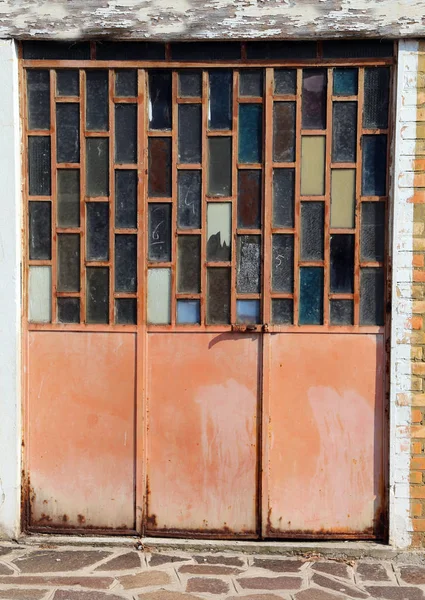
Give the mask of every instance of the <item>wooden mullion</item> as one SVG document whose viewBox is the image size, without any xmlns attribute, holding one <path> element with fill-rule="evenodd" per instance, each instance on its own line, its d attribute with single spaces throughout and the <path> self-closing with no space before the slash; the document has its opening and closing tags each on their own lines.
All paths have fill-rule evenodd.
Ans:
<svg viewBox="0 0 425 600">
<path fill-rule="evenodd" d="M 86 224 L 86 207 L 85 203 L 86 185 L 86 139 L 85 135 L 86 131 L 86 74 L 84 70 L 80 70 L 79 74 L 80 82 L 80 226 L 81 230 L 80 243 L 80 288 L 81 292 L 80 307 L 80 323 L 86 323 L 86 269 L 85 265 L 86 259 L 86 241 L 87 237 Z"/>
<path fill-rule="evenodd" d="M 178 72 L 174 70 L 172 72 L 172 167 L 171 171 L 172 181 L 172 209 L 171 213 L 172 217 L 171 232 L 172 232 L 171 247 L 171 325 L 174 327 L 176 323 L 176 314 L 177 268 L 177 174 L 178 152 L 178 106 L 177 102 L 178 90 Z"/>
<path fill-rule="evenodd" d="M 300 239 L 300 217 L 301 177 L 301 150 L 302 102 L 302 69 L 297 69 L 296 120 L 296 133 L 295 137 L 296 149 L 295 187 L 294 226 L 294 274 L 293 297 L 293 324 L 298 326 L 299 314 L 299 280 L 300 276 L 299 267 L 300 247 L 299 249 Z"/>
<path fill-rule="evenodd" d="M 207 304 L 208 300 L 207 295 L 207 257 L 206 253 L 207 245 L 207 204 L 206 200 L 207 190 L 208 149 L 207 146 L 208 141 L 207 137 L 208 121 L 208 104 L 209 100 L 208 93 L 208 72 L 204 70 L 202 73 L 202 162 L 201 185 L 201 226 L 202 230 L 201 241 L 201 290 L 200 317 L 201 325 L 205 325 L 207 321 Z"/>
<path fill-rule="evenodd" d="M 51 233 L 52 237 L 51 242 L 51 256 L 52 260 L 51 273 L 51 319 L 52 323 L 57 323 L 57 301 L 56 297 L 57 291 L 57 236 L 56 227 L 57 221 L 56 216 L 57 212 L 56 208 L 57 204 L 57 150 L 56 127 L 56 105 L 55 101 L 56 85 L 56 70 L 50 69 L 50 103 L 51 125 L 50 133 L 51 141 Z"/>
<path fill-rule="evenodd" d="M 114 103 L 115 73 L 114 69 L 109 69 L 108 74 L 108 80 L 109 120 L 109 195 L 108 199 L 109 207 L 109 296 L 109 324 L 115 323 L 115 308 L 114 304 L 115 278 L 115 236 L 114 232 L 115 226 L 115 172 L 114 168 L 115 158 L 115 107 Z"/>
<path fill-rule="evenodd" d="M 263 180 L 263 207 L 262 224 L 263 236 L 262 245 L 263 249 L 262 264 L 263 269 L 262 286 L 263 303 L 262 310 L 262 323 L 268 325 L 271 321 L 272 316 L 271 305 L 272 279 L 272 197 L 273 175 L 273 101 L 274 79 L 274 70 L 270 68 L 265 70 L 265 95 L 263 120 L 264 126 L 264 168 L 262 182 Z"/>
<path fill-rule="evenodd" d="M 364 69 L 359 67 L 358 76 L 358 95 L 357 118 L 357 146 L 356 150 L 357 154 L 356 159 L 357 166 L 356 171 L 355 215 L 355 233 L 354 278 L 354 326 L 359 326 L 360 320 L 360 221 L 361 217 L 360 215 L 362 187 L 362 125 L 363 111 L 364 89 Z"/>
<path fill-rule="evenodd" d="M 233 74 L 232 101 L 233 99 L 232 110 L 232 196 L 231 203 L 232 207 L 231 216 L 231 284 L 230 296 L 231 300 L 230 320 L 231 324 L 237 323 L 237 304 L 236 300 L 237 280 L 237 207 L 238 185 L 238 128 L 239 106 L 238 102 L 239 92 L 239 71 L 234 69 Z"/>
<path fill-rule="evenodd" d="M 332 152 L 332 130 L 333 106 L 332 102 L 333 80 L 333 72 L 330 67 L 327 72 L 327 115 L 326 144 L 325 177 L 325 195 L 324 218 L 324 286 L 323 321 L 324 325 L 328 325 L 330 318 L 330 307 L 329 303 L 330 283 L 330 229 L 331 189 L 331 174 Z"/>
</svg>

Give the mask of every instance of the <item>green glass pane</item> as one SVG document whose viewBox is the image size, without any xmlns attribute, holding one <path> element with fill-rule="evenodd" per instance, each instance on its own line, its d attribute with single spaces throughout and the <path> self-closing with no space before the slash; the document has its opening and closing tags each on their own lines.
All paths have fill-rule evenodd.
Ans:
<svg viewBox="0 0 425 600">
<path fill-rule="evenodd" d="M 244 163 L 260 163 L 262 160 L 262 105 L 258 104 L 241 104 L 239 108 L 239 162 Z"/>
</svg>

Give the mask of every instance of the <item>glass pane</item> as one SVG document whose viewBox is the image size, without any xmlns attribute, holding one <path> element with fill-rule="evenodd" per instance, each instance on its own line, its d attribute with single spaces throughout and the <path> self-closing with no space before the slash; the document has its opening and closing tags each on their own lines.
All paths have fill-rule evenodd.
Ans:
<svg viewBox="0 0 425 600">
<path fill-rule="evenodd" d="M 116 96 L 121 97 L 136 97 L 138 94 L 137 70 L 119 70 L 115 72 L 115 92 Z"/>
<path fill-rule="evenodd" d="M 326 138 L 323 136 L 303 136 L 301 144 L 301 195 L 324 195 L 325 191 L 325 154 Z"/>
<path fill-rule="evenodd" d="M 303 69 L 302 94 L 302 127 L 305 129 L 326 129 L 326 109 L 327 87 L 327 73 L 325 69 Z"/>
<path fill-rule="evenodd" d="M 300 267 L 300 294 L 299 325 L 319 325 L 323 324 L 323 281 L 324 277 L 323 268 L 319 267 Z"/>
<path fill-rule="evenodd" d="M 357 102 L 333 102 L 333 109 L 332 156 L 332 162 L 356 162 L 357 135 Z"/>
<path fill-rule="evenodd" d="M 237 300 L 236 304 L 237 318 L 237 323 L 252 324 L 257 324 L 261 323 L 260 310 L 260 300 Z"/>
<path fill-rule="evenodd" d="M 201 133 L 202 123 L 202 114 L 201 105 L 196 104 L 192 105 L 188 104 L 183 104 L 178 106 L 179 121 L 178 144 L 178 150 L 179 162 L 184 163 L 200 163 L 202 159 L 201 157 L 202 137 Z"/>
<path fill-rule="evenodd" d="M 47 323 L 51 322 L 51 291 L 52 287 L 51 274 L 51 267 L 47 266 L 29 266 L 29 285 L 28 294 L 29 304 L 28 308 L 29 314 L 29 322 Z"/>
<path fill-rule="evenodd" d="M 384 325 L 384 273 L 382 268 L 362 268 L 360 275 L 360 325 Z"/>
<path fill-rule="evenodd" d="M 273 169 L 273 227 L 285 227 L 292 228 L 294 225 L 294 209 L 295 187 L 295 169 Z"/>
<path fill-rule="evenodd" d="M 216 267 L 207 269 L 207 324 L 226 324 L 230 323 L 230 298 L 231 270 L 228 268 Z"/>
<path fill-rule="evenodd" d="M 259 97 L 263 95 L 263 70 L 244 70 L 240 72 L 240 88 L 239 92 L 241 96 Z"/>
<path fill-rule="evenodd" d="M 208 203 L 207 208 L 207 261 L 230 261 L 231 257 L 231 240 L 232 218 L 232 207 L 231 203 Z"/>
<path fill-rule="evenodd" d="M 86 270 L 87 279 L 86 286 L 87 323 L 94 323 L 107 324 L 109 321 L 109 269 L 105 267 L 94 268 L 89 266 Z"/>
<path fill-rule="evenodd" d="M 335 68 L 333 71 L 333 94 L 340 96 L 346 96 L 357 95 L 358 89 L 358 69 L 354 68 Z"/>
<path fill-rule="evenodd" d="M 185 71 L 187 70 L 179 72 L 179 97 L 202 97 L 202 73 L 199 71 Z"/>
<path fill-rule="evenodd" d="M 27 40 L 22 42 L 23 48 L 23 59 L 39 59 L 62 60 L 90 60 L 90 43 L 86 42 L 77 42 L 73 41 L 61 42 L 55 41 Z"/>
<path fill-rule="evenodd" d="M 293 324 L 293 300 L 289 299 L 272 299 L 272 324 L 284 324 L 289 325 Z"/>
<path fill-rule="evenodd" d="M 131 325 L 137 323 L 137 302 L 136 298 L 120 298 L 115 300 L 115 322 L 118 324 Z"/>
<path fill-rule="evenodd" d="M 178 228 L 191 229 L 201 228 L 201 172 L 190 170 L 186 171 L 178 170 L 178 195 L 177 220 Z"/>
<path fill-rule="evenodd" d="M 272 292 L 292 293 L 294 287 L 293 283 L 294 277 L 294 239 L 293 235 L 281 234 L 276 234 L 272 236 Z"/>
<path fill-rule="evenodd" d="M 104 202 L 93 202 L 86 204 L 87 218 L 87 241 L 86 258 L 90 261 L 105 261 L 109 259 L 109 204 Z"/>
<path fill-rule="evenodd" d="M 80 223 L 80 172 L 76 169 L 57 170 L 57 223 L 59 227 L 79 227 Z"/>
<path fill-rule="evenodd" d="M 86 194 L 90 197 L 101 197 L 109 195 L 109 142 L 108 138 L 86 138 Z"/>
<path fill-rule="evenodd" d="M 364 75 L 364 97 L 363 128 L 388 128 L 389 89 L 390 81 L 390 69 L 387 67 L 375 68 L 365 68 Z"/>
<path fill-rule="evenodd" d="M 28 163 L 29 185 L 29 195 L 36 196 L 36 195 L 47 196 L 51 195 L 51 152 L 50 137 L 30 137 L 28 139 Z"/>
<path fill-rule="evenodd" d="M 354 235 L 346 234 L 339 235 L 331 235 L 330 240 L 330 289 L 331 293 L 354 293 Z"/>
<path fill-rule="evenodd" d="M 362 137 L 363 154 L 362 169 L 362 194 L 365 196 L 382 196 L 386 195 L 387 161 L 387 135 L 366 135 Z"/>
<path fill-rule="evenodd" d="M 246 42 L 246 51 L 248 59 L 284 59 L 293 58 L 297 59 L 306 58 L 316 58 L 317 54 L 317 46 L 316 42 L 304 41 L 265 41 L 263 42 Z"/>
<path fill-rule="evenodd" d="M 261 293 L 261 237 L 256 235 L 242 235 L 237 237 L 237 293 Z"/>
<path fill-rule="evenodd" d="M 273 109 L 273 160 L 277 162 L 295 162 L 295 130 L 296 108 L 295 102 L 275 102 Z"/>
<path fill-rule="evenodd" d="M 149 229 L 148 252 L 148 257 L 150 261 L 161 262 L 171 262 L 171 204 L 165 203 L 157 203 L 155 204 L 149 204 Z"/>
<path fill-rule="evenodd" d="M 199 300 L 177 300 L 177 324 L 200 324 L 200 304 Z"/>
<path fill-rule="evenodd" d="M 56 125 L 57 149 L 57 163 L 78 163 L 80 160 L 80 127 L 79 104 L 67 103 L 58 103 L 56 106 L 56 117 L 57 121 Z"/>
<path fill-rule="evenodd" d="M 29 202 L 29 258 L 32 260 L 51 260 L 51 202 Z"/>
<path fill-rule="evenodd" d="M 177 280 L 177 291 L 181 293 L 196 293 L 200 292 L 201 260 L 201 238 L 197 235 L 179 235 L 178 240 Z"/>
<path fill-rule="evenodd" d="M 115 107 L 115 161 L 119 164 L 133 164 L 137 163 L 137 104 L 117 104 Z"/>
<path fill-rule="evenodd" d="M 137 235 L 129 235 L 121 234 L 115 236 L 115 292 L 137 292 Z"/>
<path fill-rule="evenodd" d="M 171 54 L 173 60 L 190 61 L 204 61 L 227 60 L 239 60 L 241 56 L 241 46 L 239 42 L 219 42 L 213 41 L 211 42 L 183 42 L 171 44 Z"/>
<path fill-rule="evenodd" d="M 330 300 L 330 321 L 331 325 L 354 325 L 354 306 L 352 300 Z"/>
<path fill-rule="evenodd" d="M 172 112 L 171 108 L 172 94 L 172 80 L 170 71 L 152 72 L 149 75 L 149 126 L 151 130 L 170 130 L 172 126 Z"/>
<path fill-rule="evenodd" d="M 109 98 L 108 89 L 108 71 L 102 70 L 88 70 L 86 73 L 86 127 L 88 131 L 107 131 L 109 127 L 109 115 L 108 102 Z"/>
<path fill-rule="evenodd" d="M 241 104 L 239 107 L 239 148 L 238 155 L 240 163 L 260 163 L 262 160 L 262 105 L 258 104 Z"/>
<path fill-rule="evenodd" d="M 211 130 L 232 130 L 232 71 L 228 70 L 216 70 L 209 73 L 209 111 L 208 128 Z"/>
<path fill-rule="evenodd" d="M 226 197 L 231 196 L 232 180 L 232 145 L 230 137 L 209 137 L 208 142 L 208 196 L 222 196 Z"/>
<path fill-rule="evenodd" d="M 297 82 L 296 73 L 296 69 L 274 69 L 274 93 L 277 95 L 295 95 Z"/>
<path fill-rule="evenodd" d="M 28 130 L 46 130 L 50 129 L 50 74 L 48 70 L 26 70 L 27 82 L 28 123 Z"/>
<path fill-rule="evenodd" d="M 364 58 L 387 57 L 392 57 L 394 50 L 394 44 L 392 40 L 364 40 L 366 39 L 356 40 L 349 39 L 345 40 L 327 40 L 322 42 L 323 52 L 323 58 Z"/>
<path fill-rule="evenodd" d="M 171 138 L 149 138 L 149 172 L 148 191 L 150 197 L 171 197 Z"/>
<path fill-rule="evenodd" d="M 80 302 L 79 298 L 57 298 L 57 303 L 58 323 L 80 323 Z"/>
<path fill-rule="evenodd" d="M 56 78 L 57 96 L 79 96 L 79 72 L 76 70 L 57 70 L 56 73 Z"/>
<path fill-rule="evenodd" d="M 103 40 L 96 44 L 96 56 L 97 60 L 116 60 L 128 61 L 139 60 L 143 61 L 156 60 L 165 60 L 165 44 L 153 42 L 142 42 L 138 41 L 132 42 L 128 42 L 120 41 L 116 42 Z"/>
<path fill-rule="evenodd" d="M 115 226 L 118 228 L 137 228 L 137 171 L 128 170 L 115 170 Z"/>
<path fill-rule="evenodd" d="M 238 228 L 255 228 L 259 229 L 261 226 L 261 207 L 262 185 L 262 170 L 238 170 L 238 204 L 237 208 L 238 220 Z"/>
<path fill-rule="evenodd" d="M 76 292 L 80 291 L 80 234 L 58 234 L 58 259 L 57 288 L 59 292 Z"/>
<path fill-rule="evenodd" d="M 331 218 L 330 223 L 332 228 L 355 228 L 355 204 L 356 172 L 354 169 L 333 169 L 331 175 Z"/>
<path fill-rule="evenodd" d="M 301 202 L 301 231 L 300 250 L 301 260 L 310 261 L 323 260 L 324 256 L 324 202 Z"/>
<path fill-rule="evenodd" d="M 360 248 L 362 261 L 384 261 L 385 234 L 385 204 L 382 202 L 365 202 L 361 204 L 361 225 Z"/>
<path fill-rule="evenodd" d="M 153 324 L 169 324 L 171 321 L 171 270 L 168 268 L 157 269 L 148 269 L 148 296 L 147 315 L 148 323 Z"/>
</svg>

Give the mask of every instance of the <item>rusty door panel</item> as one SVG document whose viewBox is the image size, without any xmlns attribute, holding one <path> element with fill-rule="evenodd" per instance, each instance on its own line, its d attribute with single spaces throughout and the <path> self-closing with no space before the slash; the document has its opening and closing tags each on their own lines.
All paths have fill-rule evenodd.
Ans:
<svg viewBox="0 0 425 600">
<path fill-rule="evenodd" d="M 259 398 L 259 376 L 260 340 L 259 335 L 171 333 L 148 334 L 148 466 L 147 531 L 152 534 L 187 533 L 191 535 L 229 537 L 234 535 L 256 537 L 257 483 L 257 425 Z"/>
<path fill-rule="evenodd" d="M 265 434 L 268 478 L 266 485 L 268 490 L 267 509 L 263 515 L 263 531 L 267 537 L 351 537 L 366 538 L 380 535 L 381 518 L 384 510 L 383 429 L 383 372 L 384 360 L 383 337 L 379 335 L 289 334 L 272 335 L 270 339 L 270 390 L 268 424 Z"/>
<path fill-rule="evenodd" d="M 29 332 L 29 433 L 28 464 L 30 479 L 26 492 L 29 496 L 29 526 L 34 529 L 50 528 L 57 531 L 69 528 L 82 529 L 135 530 L 134 500 L 135 441 L 134 432 L 135 396 L 135 335 L 122 333 L 50 332 Z"/>
</svg>

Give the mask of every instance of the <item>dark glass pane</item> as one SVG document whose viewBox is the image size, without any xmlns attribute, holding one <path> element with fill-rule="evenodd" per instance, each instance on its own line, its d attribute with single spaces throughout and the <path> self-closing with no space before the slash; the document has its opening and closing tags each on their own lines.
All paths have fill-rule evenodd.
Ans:
<svg viewBox="0 0 425 600">
<path fill-rule="evenodd" d="M 292 293 L 294 288 L 293 282 L 294 278 L 294 239 L 293 235 L 281 234 L 276 234 L 272 236 L 272 292 Z"/>
<path fill-rule="evenodd" d="M 90 42 L 78 42 L 72 41 L 68 42 L 46 41 L 28 41 L 23 41 L 23 59 L 30 59 L 75 60 L 90 60 Z"/>
<path fill-rule="evenodd" d="M 207 324 L 228 324 L 230 321 L 230 296 L 231 270 L 228 268 L 217 267 L 207 269 Z"/>
<path fill-rule="evenodd" d="M 149 138 L 149 170 L 148 189 L 149 197 L 171 197 L 171 138 Z"/>
<path fill-rule="evenodd" d="M 80 323 L 80 298 L 57 298 L 58 322 L 63 323 Z"/>
<path fill-rule="evenodd" d="M 217 70 L 209 72 L 209 114 L 208 129 L 213 130 L 232 129 L 232 79 L 233 73 L 229 70 Z"/>
<path fill-rule="evenodd" d="M 388 122 L 389 93 L 390 77 L 390 70 L 387 66 L 382 68 L 366 68 L 364 75 L 364 95 L 363 128 L 388 128 Z"/>
<path fill-rule="evenodd" d="M 363 58 L 388 57 L 392 57 L 394 52 L 394 43 L 389 40 L 333 40 L 331 41 L 325 41 L 322 43 L 323 53 L 323 58 Z"/>
<path fill-rule="evenodd" d="M 56 110 L 57 152 L 57 163 L 78 163 L 80 160 L 80 129 L 79 104 L 67 103 L 57 103 Z"/>
<path fill-rule="evenodd" d="M 32 260 L 51 260 L 51 202 L 29 202 L 29 258 Z"/>
<path fill-rule="evenodd" d="M 115 161 L 119 164 L 133 164 L 137 163 L 137 104 L 117 104 L 115 107 Z"/>
<path fill-rule="evenodd" d="M 161 262 L 167 262 L 171 261 L 171 204 L 165 203 L 158 203 L 156 204 L 149 204 L 149 229 L 148 252 L 148 257 L 150 261 Z"/>
<path fill-rule="evenodd" d="M 135 97 L 138 95 L 138 91 L 137 70 L 119 70 L 115 72 L 115 92 L 116 96 L 121 97 Z"/>
<path fill-rule="evenodd" d="M 107 324 L 109 321 L 109 269 L 106 267 L 89 267 L 86 271 L 87 278 L 86 289 L 87 319 L 87 323 L 99 323 Z"/>
<path fill-rule="evenodd" d="M 325 69 L 303 69 L 302 110 L 302 127 L 305 129 L 326 129 L 326 110 L 327 88 L 327 74 Z"/>
<path fill-rule="evenodd" d="M 56 73 L 56 78 L 57 96 L 79 96 L 79 71 L 75 70 L 58 70 Z"/>
<path fill-rule="evenodd" d="M 48 70 L 27 70 L 27 91 L 28 113 L 28 130 L 37 130 L 50 129 L 50 74 Z"/>
<path fill-rule="evenodd" d="M 137 228 L 137 186 L 138 180 L 137 175 L 137 171 L 133 170 L 115 170 L 115 226 L 118 228 Z"/>
<path fill-rule="evenodd" d="M 333 102 L 332 147 L 332 162 L 356 162 L 357 135 L 357 102 Z"/>
<path fill-rule="evenodd" d="M 202 73 L 199 71 L 186 70 L 179 73 L 179 97 L 202 97 Z"/>
<path fill-rule="evenodd" d="M 349 300 L 330 300 L 330 321 L 331 325 L 354 325 L 354 308 L 353 301 Z"/>
<path fill-rule="evenodd" d="M 387 161 L 387 135 L 366 135 L 362 137 L 363 156 L 362 165 L 362 194 L 365 196 L 382 196 L 386 195 Z"/>
<path fill-rule="evenodd" d="M 80 289 L 80 234 L 58 234 L 58 259 L 57 288 L 59 292 L 78 292 Z"/>
<path fill-rule="evenodd" d="M 29 195 L 34 196 L 49 196 L 51 193 L 51 150 L 50 137 L 30 137 L 28 139 L 28 161 L 29 183 Z"/>
<path fill-rule="evenodd" d="M 258 104 L 241 104 L 239 107 L 239 148 L 238 154 L 240 163 L 260 163 L 262 160 L 262 147 L 263 143 L 262 134 L 262 105 Z"/>
<path fill-rule="evenodd" d="M 108 131 L 108 121 L 109 117 L 108 100 L 109 96 L 108 91 L 108 71 L 102 70 L 92 70 L 86 72 L 86 128 L 90 131 Z"/>
<path fill-rule="evenodd" d="M 115 235 L 115 292 L 137 292 L 137 235 L 123 235 Z"/>
<path fill-rule="evenodd" d="M 237 318 L 237 323 L 253 324 L 257 324 L 261 322 L 260 309 L 260 300 L 237 300 L 236 304 Z"/>
<path fill-rule="evenodd" d="M 96 56 L 97 60 L 161 60 L 165 59 L 165 44 L 161 43 L 147 42 L 114 42 L 102 41 L 96 43 Z"/>
<path fill-rule="evenodd" d="M 137 302 L 136 298 L 119 298 L 115 300 L 115 322 L 118 324 L 131 325 L 137 323 Z"/>
<path fill-rule="evenodd" d="M 200 324 L 200 300 L 177 300 L 177 324 Z"/>
<path fill-rule="evenodd" d="M 384 261 L 385 235 L 385 204 L 382 202 L 365 202 L 361 204 L 361 234 L 360 239 L 361 261 Z"/>
<path fill-rule="evenodd" d="M 273 160 L 277 162 L 295 162 L 295 130 L 296 108 L 295 102 L 275 102 L 273 109 Z"/>
<path fill-rule="evenodd" d="M 240 88 L 239 92 L 241 96 L 259 97 L 263 95 L 263 70 L 242 70 L 240 73 Z"/>
<path fill-rule="evenodd" d="M 202 127 L 202 114 L 201 105 L 196 104 L 192 105 L 188 104 L 181 104 L 178 109 L 179 121 L 178 144 L 178 154 L 179 162 L 184 163 L 200 163 L 202 159 L 201 157 L 202 137 L 201 131 Z"/>
<path fill-rule="evenodd" d="M 324 256 L 324 202 L 301 202 L 301 239 L 300 248 L 301 260 L 308 261 L 323 260 Z"/>
<path fill-rule="evenodd" d="M 247 42 L 246 47 L 247 59 L 280 59 L 293 58 L 297 59 L 306 58 L 316 58 L 317 54 L 317 46 L 316 42 L 302 41 L 298 42 L 278 41 L 271 41 L 267 42 Z"/>
<path fill-rule="evenodd" d="M 274 93 L 277 95 L 296 95 L 297 75 L 295 69 L 274 69 Z"/>
<path fill-rule="evenodd" d="M 94 202 L 86 204 L 87 214 L 87 260 L 92 261 L 104 261 L 109 259 L 109 204 L 105 202 Z"/>
<path fill-rule="evenodd" d="M 285 227 L 292 228 L 294 225 L 294 208 L 295 186 L 295 169 L 273 169 L 273 227 Z"/>
<path fill-rule="evenodd" d="M 299 325 L 319 325 L 323 324 L 323 283 L 324 277 L 323 268 L 319 267 L 300 267 L 300 292 Z"/>
<path fill-rule="evenodd" d="M 208 139 L 208 196 L 221 196 L 226 197 L 231 196 L 232 182 L 232 142 L 230 137 L 213 137 Z"/>
<path fill-rule="evenodd" d="M 272 324 L 280 324 L 293 325 L 293 300 L 289 299 L 272 299 Z"/>
<path fill-rule="evenodd" d="M 197 235 L 184 235 L 178 237 L 178 260 L 177 269 L 178 273 L 177 282 L 177 291 L 181 293 L 196 293 L 200 292 L 201 248 L 201 238 Z"/>
<path fill-rule="evenodd" d="M 338 234 L 340 235 L 331 235 L 330 240 L 330 289 L 331 293 L 354 293 L 354 235 Z"/>
<path fill-rule="evenodd" d="M 103 197 L 109 195 L 109 142 L 108 138 L 86 138 L 86 194 L 90 197 Z"/>
<path fill-rule="evenodd" d="M 252 235 L 243 235 L 237 237 L 237 293 L 261 293 L 261 237 Z"/>
<path fill-rule="evenodd" d="M 171 108 L 172 92 L 172 80 L 170 71 L 161 72 L 150 72 L 149 77 L 150 118 L 149 123 L 150 130 L 169 130 L 172 126 L 172 112 Z"/>
<path fill-rule="evenodd" d="M 177 222 L 178 228 L 184 229 L 201 228 L 201 171 L 189 170 L 188 171 L 178 170 L 178 191 Z"/>
<path fill-rule="evenodd" d="M 238 217 L 237 222 L 239 228 L 250 228 L 259 229 L 261 226 L 261 208 L 262 186 L 262 170 L 238 170 L 238 204 L 237 209 Z"/>
<path fill-rule="evenodd" d="M 358 91 L 358 69 L 354 68 L 335 68 L 333 71 L 333 94 L 340 96 L 346 96 L 357 95 Z"/>
<path fill-rule="evenodd" d="M 80 221 L 80 172 L 76 169 L 57 170 L 57 223 L 59 227 L 79 227 Z"/>
<path fill-rule="evenodd" d="M 199 61 L 230 60 L 238 60 L 241 56 L 241 48 L 239 42 L 179 42 L 171 44 L 171 50 L 172 60 L 178 60 L 194 62 Z"/>
<path fill-rule="evenodd" d="M 362 268 L 360 276 L 360 325 L 384 325 L 384 273 L 382 268 Z"/>
</svg>

